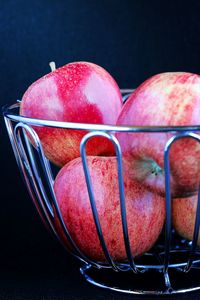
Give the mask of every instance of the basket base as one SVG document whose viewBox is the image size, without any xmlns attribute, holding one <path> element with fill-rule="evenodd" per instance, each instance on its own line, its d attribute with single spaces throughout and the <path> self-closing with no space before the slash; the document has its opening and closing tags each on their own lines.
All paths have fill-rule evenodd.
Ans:
<svg viewBox="0 0 200 300">
<path fill-rule="evenodd" d="M 174 269 L 169 270 L 169 274 L 171 285 L 170 290 L 165 286 L 165 282 L 164 278 L 163 273 L 156 270 L 150 270 L 144 273 L 140 274 L 135 274 L 131 271 L 121 272 L 116 272 L 111 269 L 98 269 L 86 264 L 80 270 L 81 273 L 88 282 L 96 286 L 118 292 L 129 294 L 161 295 L 165 295 L 183 293 L 195 291 L 200 290 L 200 286 L 199 269 L 191 269 L 188 273 L 184 273 Z"/>
</svg>

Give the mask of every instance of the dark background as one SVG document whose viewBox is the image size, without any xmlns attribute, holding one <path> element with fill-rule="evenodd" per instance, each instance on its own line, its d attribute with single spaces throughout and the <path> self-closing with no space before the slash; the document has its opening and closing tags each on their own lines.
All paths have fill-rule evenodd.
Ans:
<svg viewBox="0 0 200 300">
<path fill-rule="evenodd" d="M 19 0 L 0 0 L 0 105 L 10 104 L 21 98 L 28 86 L 34 81 L 43 75 L 49 72 L 49 61 L 55 60 L 57 67 L 72 61 L 84 60 L 96 63 L 107 69 L 117 81 L 121 88 L 131 88 L 135 87 L 148 77 L 159 72 L 172 71 L 185 71 L 200 73 L 200 1 L 185 1 L 111 0 L 84 1 L 80 0 L 37 0 L 33 1 Z M 65 252 L 62 248 L 47 232 L 40 220 L 24 186 L 13 155 L 2 118 L 1 119 L 0 139 L 1 181 L 0 235 L 0 299 L 91 299 L 128 299 L 129 297 L 101 290 L 90 285 L 84 281 L 78 271 L 79 263 Z M 181 296 L 181 299 L 200 299 L 200 293 L 194 293 Z M 180 295 L 171 299 L 180 299 Z"/>
</svg>

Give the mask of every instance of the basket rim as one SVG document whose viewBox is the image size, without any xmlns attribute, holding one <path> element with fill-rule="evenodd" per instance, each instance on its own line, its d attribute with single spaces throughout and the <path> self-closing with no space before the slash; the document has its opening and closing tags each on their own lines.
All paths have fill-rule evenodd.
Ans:
<svg viewBox="0 0 200 300">
<path fill-rule="evenodd" d="M 17 102 L 13 104 L 9 105 L 7 104 L 2 107 L 2 112 L 4 117 L 11 120 L 15 122 L 21 122 L 30 125 L 39 126 L 68 129 L 82 130 L 95 131 L 118 132 L 158 132 L 169 132 L 173 133 L 182 132 L 200 132 L 200 125 L 192 125 L 170 126 L 147 126 L 113 125 L 103 124 L 81 123 L 69 122 L 38 119 L 27 117 L 21 116 L 16 112 L 14 110 L 20 107 L 21 100 L 17 100 Z"/>
</svg>

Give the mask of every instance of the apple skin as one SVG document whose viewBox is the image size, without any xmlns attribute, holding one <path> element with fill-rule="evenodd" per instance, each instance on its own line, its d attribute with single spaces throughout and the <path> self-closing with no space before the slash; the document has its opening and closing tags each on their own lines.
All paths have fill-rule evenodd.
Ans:
<svg viewBox="0 0 200 300">
<path fill-rule="evenodd" d="M 181 236 L 186 239 L 191 240 L 193 239 L 193 237 L 195 222 L 196 215 L 197 203 L 198 196 L 196 195 L 190 197 L 184 198 L 176 198 L 172 200 L 172 221 L 174 228 L 180 236 Z M 200 245 L 200 233 L 199 231 L 198 237 L 198 241 L 197 243 L 199 247 Z"/>
<path fill-rule="evenodd" d="M 77 158 L 64 166 L 57 175 L 54 186 L 55 194 L 65 223 L 68 229 L 70 234 L 78 247 L 87 257 L 96 261 L 106 262 L 106 260 L 101 247 L 94 222 L 85 180 L 81 158 Z M 111 255 L 114 260 L 119 261 L 126 259 L 121 219 L 118 184 L 117 165 L 116 157 L 100 157 L 88 156 L 87 160 L 94 192 L 96 204 L 102 229 L 106 244 Z M 130 181 L 126 175 L 124 183 L 125 189 L 126 205 L 128 228 L 131 248 L 134 256 L 138 256 L 150 249 L 156 241 L 162 229 L 165 217 L 165 200 L 157 194 L 152 193 L 136 182 Z M 59 225 L 57 224 L 58 231 L 60 231 L 60 235 L 67 245 L 66 239 L 64 238 Z M 124 173 L 129 172 L 124 164 Z"/>
<path fill-rule="evenodd" d="M 37 80 L 27 90 L 23 96 L 20 108 L 20 115 L 27 117 L 38 119 L 80 123 L 107 124 L 115 125 L 122 106 L 122 97 L 118 85 L 109 73 L 101 67 L 95 64 L 87 62 L 74 62 L 61 67 Z M 56 165 L 61 166 L 80 155 L 79 151 L 80 141 L 87 131 L 75 130 L 69 130 L 45 127 L 35 127 L 34 128 L 40 139 L 46 156 Z M 114 147 L 108 140 L 102 137 L 97 137 L 88 143 L 86 148 L 87 154 L 98 155 L 114 155 Z"/>
<path fill-rule="evenodd" d="M 148 79 L 135 90 L 124 105 L 117 122 L 118 125 L 145 126 L 172 126 L 195 125 L 200 125 L 200 76 L 194 74 L 182 72 L 170 72 L 156 75 Z M 164 148 L 172 133 L 125 133 L 116 135 L 121 145 L 123 154 L 133 169 L 133 177 L 155 192 L 164 195 L 165 191 L 164 170 Z M 175 142 L 172 146 L 170 151 L 171 187 L 173 197 L 191 196 L 198 188 L 200 177 L 200 143 L 190 138 L 185 138 Z"/>
</svg>

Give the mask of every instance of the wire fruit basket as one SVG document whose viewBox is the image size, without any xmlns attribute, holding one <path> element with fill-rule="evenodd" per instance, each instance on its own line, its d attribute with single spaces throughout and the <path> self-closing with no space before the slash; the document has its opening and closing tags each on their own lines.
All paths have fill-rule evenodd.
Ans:
<svg viewBox="0 0 200 300">
<path fill-rule="evenodd" d="M 169 157 L 171 145 L 178 140 L 187 137 L 200 142 L 200 126 L 162 127 L 151 126 L 147 127 L 134 127 L 86 124 L 51 121 L 27 118 L 19 115 L 20 100 L 16 104 L 4 107 L 3 112 L 5 123 L 16 160 L 27 188 L 40 216 L 48 230 L 66 247 L 63 243 L 60 233 L 55 225 L 55 219 L 59 220 L 62 233 L 70 244 L 70 252 L 81 261 L 82 265 L 80 272 L 87 281 L 99 287 L 130 294 L 145 294 L 156 295 L 182 293 L 200 289 L 200 250 L 197 245 L 200 221 L 200 192 L 198 192 L 198 198 L 194 231 L 192 241 L 188 241 L 176 235 L 172 226 L 171 213 L 171 207 L 172 203 L 170 181 L 170 168 Z M 166 215 L 164 228 L 158 240 L 151 250 L 136 259 L 131 252 L 127 227 L 125 200 L 122 171 L 123 165 L 120 145 L 114 134 L 119 132 L 122 134 L 126 132 L 133 134 L 141 132 L 150 133 L 169 133 L 173 135 L 165 145 L 164 153 L 165 191 L 165 201 Z M 73 240 L 63 219 L 54 191 L 55 170 L 53 166 L 45 156 L 40 139 L 33 127 L 37 126 L 77 130 L 88 130 L 80 144 L 80 153 L 93 216 L 102 250 L 106 258 L 106 262 L 99 262 L 89 259 L 79 248 Z M 106 138 L 112 142 L 115 148 L 118 170 L 118 179 L 123 235 L 127 258 L 124 262 L 115 261 L 111 256 L 105 242 L 98 216 L 95 201 L 95 196 L 93 192 L 85 147 L 87 142 L 92 138 L 98 136 Z M 132 90 L 122 90 L 124 101 Z"/>
</svg>

